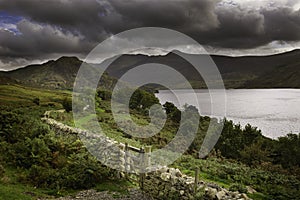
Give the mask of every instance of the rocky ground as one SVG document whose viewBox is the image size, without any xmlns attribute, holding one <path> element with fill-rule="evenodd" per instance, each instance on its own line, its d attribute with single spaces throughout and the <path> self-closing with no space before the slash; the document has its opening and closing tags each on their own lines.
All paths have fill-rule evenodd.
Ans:
<svg viewBox="0 0 300 200">
<path fill-rule="evenodd" d="M 153 198 L 148 195 L 137 189 L 133 189 L 129 191 L 129 194 L 123 194 L 116 192 L 110 192 L 106 191 L 98 192 L 92 189 L 93 190 L 85 190 L 80 192 L 73 196 L 70 196 L 50 199 L 53 200 L 154 200 Z M 42 200 L 51 200 L 49 199 L 39 199 Z"/>
</svg>

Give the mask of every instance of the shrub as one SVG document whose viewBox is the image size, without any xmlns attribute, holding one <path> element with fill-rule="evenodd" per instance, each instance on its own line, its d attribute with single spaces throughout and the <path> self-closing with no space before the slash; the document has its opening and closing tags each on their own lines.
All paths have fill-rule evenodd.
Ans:
<svg viewBox="0 0 300 200">
<path fill-rule="evenodd" d="M 0 164 L 0 177 L 1 179 L 4 175 L 5 171 L 4 167 Z"/>
<path fill-rule="evenodd" d="M 65 98 L 62 103 L 63 108 L 67 111 L 65 112 L 70 112 L 72 109 L 72 100 L 69 98 Z"/>
<path fill-rule="evenodd" d="M 241 193 L 247 193 L 247 188 L 242 184 L 239 183 L 236 183 L 232 184 L 229 188 L 230 191 L 239 191 Z"/>
</svg>

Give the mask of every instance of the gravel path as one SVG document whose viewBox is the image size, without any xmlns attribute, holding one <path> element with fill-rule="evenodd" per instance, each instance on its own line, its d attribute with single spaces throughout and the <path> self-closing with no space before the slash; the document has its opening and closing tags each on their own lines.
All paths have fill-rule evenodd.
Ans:
<svg viewBox="0 0 300 200">
<path fill-rule="evenodd" d="M 148 195 L 143 193 L 141 190 L 135 189 L 130 190 L 128 195 L 119 193 L 117 192 L 107 192 L 109 191 L 98 192 L 92 189 L 90 190 L 85 190 L 78 193 L 74 196 L 60 197 L 53 200 L 154 200 L 154 198 L 153 198 Z"/>
</svg>

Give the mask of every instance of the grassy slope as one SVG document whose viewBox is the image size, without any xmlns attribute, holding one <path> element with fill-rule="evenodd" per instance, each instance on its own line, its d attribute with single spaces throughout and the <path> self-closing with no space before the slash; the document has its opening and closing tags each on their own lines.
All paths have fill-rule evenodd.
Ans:
<svg viewBox="0 0 300 200">
<path fill-rule="evenodd" d="M 66 91 L 57 91 L 45 90 L 27 87 L 22 86 L 18 85 L 0 85 L 0 105 L 10 107 L 29 107 L 34 106 L 33 99 L 35 98 L 39 98 L 40 102 L 44 109 L 49 109 L 45 107 L 49 103 L 58 106 L 64 97 L 71 95 Z M 0 200 L 23 200 L 36 199 L 40 197 L 49 197 L 49 195 L 53 195 L 51 190 L 36 188 L 33 186 L 19 183 L 17 179 L 17 174 L 23 173 L 15 169 L 10 167 L 5 169 L 5 175 L 0 181 Z M 65 193 L 69 195 L 69 192 Z"/>
<path fill-rule="evenodd" d="M 65 97 L 70 97 L 71 95 L 70 91 L 48 90 L 28 87 L 17 85 L 0 85 L 0 106 L 2 106 L 10 108 L 25 107 L 30 110 L 34 109 L 35 115 L 39 118 L 44 111 L 52 109 L 56 110 L 62 108 L 61 103 Z M 52 190 L 45 188 L 38 188 L 30 184 L 20 183 L 18 180 L 23 172 L 15 168 L 5 166 L 5 172 L 4 177 L 0 178 L 0 200 L 28 200 L 51 197 L 56 196 L 61 196 L 72 195 L 78 192 L 78 191 L 67 189 L 58 194 L 56 190 Z M 131 183 L 122 181 L 118 182 L 111 182 L 107 181 L 107 182 L 102 183 L 95 186 L 95 190 L 100 191 L 108 191 L 117 192 L 121 194 L 125 194 L 128 188 L 137 187 Z M 37 97 L 40 99 L 40 106 L 38 106 L 33 103 L 33 99 Z"/>
<path fill-rule="evenodd" d="M 32 102 L 34 98 L 39 98 L 42 104 L 54 102 L 53 103 L 61 102 L 65 97 L 70 96 L 70 92 L 69 91 L 65 91 L 49 90 L 33 88 L 24 86 L 16 85 L 0 85 L 0 104 L 4 105 L 21 104 L 33 104 L 33 102 Z"/>
<path fill-rule="evenodd" d="M 208 182 L 212 182 L 224 187 L 229 188 L 236 184 L 241 185 L 241 187 L 250 186 L 259 192 L 250 195 L 252 199 L 273 199 L 268 195 L 269 191 L 273 196 L 278 194 L 278 199 L 282 194 L 281 199 L 284 199 L 290 193 L 298 193 L 294 188 L 296 183 L 300 183 L 296 177 L 282 174 L 274 171 L 272 172 L 267 169 L 269 168 L 251 168 L 235 161 L 231 161 L 224 159 L 208 158 L 210 159 L 204 160 L 196 159 L 189 155 L 185 155 L 173 164 L 173 166 L 178 168 L 188 175 L 194 176 L 194 169 L 199 166 L 201 170 L 201 179 Z M 140 146 L 152 144 L 153 149 L 160 148 L 173 138 L 173 133 L 176 132 L 172 124 L 166 124 L 167 128 L 164 128 L 159 137 L 152 140 L 143 140 L 135 138 L 129 138 L 120 131 L 116 126 L 110 113 L 109 102 L 107 101 L 103 101 L 99 104 L 100 108 L 98 114 L 98 116 L 101 120 L 100 124 L 106 135 L 120 142 L 126 142 L 133 146 L 140 147 Z M 59 120 L 63 120 L 64 123 L 73 124 L 69 121 L 72 121 L 71 113 L 60 113 L 60 115 L 52 116 Z M 132 117 L 134 121 L 140 124 L 146 124 L 147 120 L 145 117 L 136 113 L 132 113 L 131 117 Z M 88 124 L 89 116 L 84 118 L 80 121 Z"/>
<path fill-rule="evenodd" d="M 245 185 L 250 185 L 260 192 L 250 196 L 254 199 L 268 199 L 268 196 L 263 194 L 267 191 L 264 189 L 259 189 L 263 186 L 268 186 L 271 190 L 274 186 L 271 182 L 278 182 L 277 190 L 284 190 L 284 185 L 287 185 L 289 180 L 297 181 L 292 177 L 274 173 L 258 169 L 253 169 L 241 164 L 235 162 L 215 160 L 216 159 L 200 160 L 195 159 L 190 156 L 185 156 L 180 160 L 173 164 L 184 172 L 193 176 L 193 170 L 197 167 L 201 167 L 201 178 L 206 181 L 210 182 L 214 182 L 224 187 L 228 188 L 235 183 L 241 183 Z M 52 109 L 47 106 L 49 102 L 54 103 L 54 109 L 61 108 L 60 102 L 71 93 L 67 91 L 56 91 L 37 89 L 15 85 L 0 85 L 0 101 L 2 105 L 13 106 L 31 106 L 35 105 L 32 101 L 35 97 L 39 97 L 41 101 L 41 106 L 35 106 L 35 108 Z M 0 181 L 0 199 L 35 199 L 39 196 L 53 195 L 52 191 L 43 189 L 37 189 L 30 185 L 21 184 L 14 178 L 15 169 L 6 169 L 6 179 Z M 125 142 L 138 147 L 147 144 L 151 141 L 136 140 L 132 138 L 125 137 L 122 131 L 118 130 L 115 126 L 110 114 L 105 112 L 105 110 L 109 109 L 109 102 L 103 101 L 98 110 L 98 116 L 104 118 L 100 125 L 103 125 L 105 133 L 116 140 L 121 142 Z M 161 139 L 166 139 L 165 143 L 170 139 L 172 139 L 172 133 L 174 130 L 169 125 L 160 135 Z M 72 125 L 72 115 L 70 114 L 58 114 L 53 117 Z M 96 189 L 101 190 L 115 190 L 116 186 L 109 182 L 96 186 Z M 148 120 L 143 116 L 136 113 L 132 116 L 135 121 L 141 124 L 145 124 Z M 88 123 L 89 117 L 83 119 L 82 123 Z M 116 185 L 125 185 L 124 188 L 126 188 L 127 183 L 119 183 Z M 75 191 L 66 191 L 66 193 L 62 195 L 73 193 Z M 270 177 L 275 177 L 271 179 Z"/>
<path fill-rule="evenodd" d="M 241 185 L 241 187 L 250 186 L 258 192 L 254 194 L 249 194 L 250 197 L 254 199 L 271 199 L 275 196 L 268 196 L 269 191 L 274 195 L 278 194 L 278 198 L 285 199 L 288 193 L 300 193 L 293 188 L 295 187 L 293 183 L 300 182 L 295 176 L 285 175 L 278 172 L 272 172 L 267 169 L 269 168 L 251 168 L 238 162 L 232 160 L 220 159 L 213 157 L 209 158 L 206 160 L 196 159 L 193 157 L 185 154 L 181 159 L 177 160 L 172 166 L 180 169 L 184 173 L 191 176 L 194 176 L 195 168 L 200 167 L 200 179 L 209 182 L 217 184 L 228 189 L 235 184 Z M 109 118 L 106 123 L 102 123 L 102 127 L 107 135 L 120 142 L 126 142 L 137 147 L 147 145 L 147 141 L 142 141 L 131 138 L 131 139 L 126 138 L 121 132 L 111 127 L 112 123 Z M 143 122 L 145 120 L 136 115 L 131 116 L 137 121 Z M 162 133 L 162 138 L 171 137 L 170 131 L 166 133 Z M 152 146 L 154 150 L 160 146 L 156 144 L 157 145 Z M 69 114 L 61 114 L 64 115 L 71 115 Z M 71 119 L 67 117 L 66 119 Z"/>
<path fill-rule="evenodd" d="M 245 87 L 248 88 L 300 88 L 300 78 L 299 80 L 300 74 L 300 69 L 299 71 L 300 66 L 300 62 L 299 62 L 279 67 L 267 73 L 266 73 L 259 77 L 245 83 Z"/>
</svg>

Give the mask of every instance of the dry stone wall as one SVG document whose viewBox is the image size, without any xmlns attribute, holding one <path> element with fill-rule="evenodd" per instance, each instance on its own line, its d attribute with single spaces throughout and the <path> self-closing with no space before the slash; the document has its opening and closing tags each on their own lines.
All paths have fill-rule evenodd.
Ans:
<svg viewBox="0 0 300 200">
<path fill-rule="evenodd" d="M 201 181 L 195 186 L 195 178 L 182 174 L 180 170 L 168 167 L 164 167 L 156 171 L 146 175 L 144 186 L 144 191 L 158 199 L 163 199 L 167 200 L 170 199 L 191 200 L 202 199 L 213 200 L 211 199 L 220 200 L 246 200 L 250 199 L 246 194 L 235 192 L 228 191 L 227 189 L 219 187 L 218 185 Z"/>
<path fill-rule="evenodd" d="M 153 172 L 146 173 L 143 177 L 142 189 L 147 193 L 152 195 L 156 199 L 181 199 L 185 200 L 194 199 L 199 199 L 234 200 L 246 200 L 251 199 L 245 194 L 237 192 L 232 192 L 218 186 L 218 185 L 201 181 L 195 186 L 195 178 L 183 174 L 180 170 L 164 166 Z M 49 118 L 49 112 L 46 112 L 42 120 L 44 122 L 48 124 L 53 130 L 66 134 L 71 134 L 82 135 L 90 140 L 94 140 L 98 145 L 96 147 L 100 157 L 107 157 L 107 163 L 102 164 L 106 164 L 118 166 L 119 171 L 126 171 L 125 169 L 130 170 L 131 164 L 134 164 L 135 158 L 128 157 L 125 148 L 125 144 L 119 143 L 107 137 L 90 133 L 88 131 L 68 126 L 53 119 Z M 103 150 L 109 150 L 109 155 L 100 152 L 108 152 Z M 110 159 L 112 153 L 116 159 Z M 136 171 L 135 175 L 139 175 L 139 171 Z M 111 148 L 116 145 L 120 148 Z"/>
</svg>

